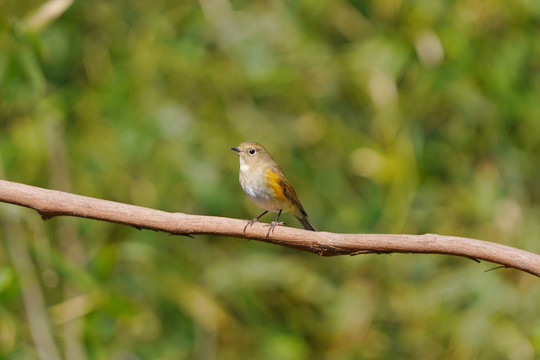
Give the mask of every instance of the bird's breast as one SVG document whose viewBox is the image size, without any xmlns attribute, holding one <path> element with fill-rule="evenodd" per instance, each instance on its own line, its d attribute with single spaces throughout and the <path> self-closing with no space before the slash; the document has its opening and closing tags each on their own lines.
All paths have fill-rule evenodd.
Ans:
<svg viewBox="0 0 540 360">
<path fill-rule="evenodd" d="M 272 183 L 272 179 L 268 177 L 266 172 L 263 168 L 262 170 L 248 167 L 249 171 L 243 171 L 241 169 L 239 178 L 241 186 L 245 192 L 255 204 L 264 209 L 267 210 L 276 212 L 280 210 L 285 210 L 287 207 L 282 198 L 282 191 L 276 191 L 276 184 Z"/>
</svg>

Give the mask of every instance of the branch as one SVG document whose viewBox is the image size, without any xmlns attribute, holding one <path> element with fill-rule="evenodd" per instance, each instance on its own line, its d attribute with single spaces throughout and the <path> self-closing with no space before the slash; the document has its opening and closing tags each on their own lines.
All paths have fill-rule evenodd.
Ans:
<svg viewBox="0 0 540 360">
<path fill-rule="evenodd" d="M 200 234 L 227 236 L 257 240 L 291 247 L 325 256 L 342 255 L 352 255 L 372 253 L 411 253 L 444 254 L 464 257 L 476 260 L 484 260 L 499 264 L 505 267 L 518 269 L 540 277 L 540 255 L 500 244 L 469 238 L 431 234 L 417 235 L 387 234 L 344 234 L 324 232 L 314 232 L 282 226 L 276 228 L 274 232 L 267 238 L 268 225 L 256 223 L 244 232 L 245 221 L 240 219 L 172 213 L 148 208 L 104 200 L 0 180 L 0 201 L 35 209 L 46 220 L 52 217 L 63 215 L 87 218 L 128 225 L 141 229 L 149 229 L 173 234 L 190 236 Z"/>
</svg>

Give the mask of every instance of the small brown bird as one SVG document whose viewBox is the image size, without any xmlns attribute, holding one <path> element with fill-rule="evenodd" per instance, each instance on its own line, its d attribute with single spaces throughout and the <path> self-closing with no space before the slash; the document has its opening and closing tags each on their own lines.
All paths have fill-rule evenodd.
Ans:
<svg viewBox="0 0 540 360">
<path fill-rule="evenodd" d="M 230 148 L 238 153 L 240 165 L 239 180 L 242 187 L 245 192 L 255 204 L 265 210 L 262 214 L 248 222 L 244 229 L 256 222 L 269 211 L 278 213 L 276 220 L 271 223 L 268 231 L 267 236 L 274 230 L 277 225 L 284 225 L 278 221 L 282 212 L 290 212 L 295 216 L 305 229 L 309 230 L 316 231 L 314 227 L 310 222 L 307 214 L 299 200 L 297 194 L 279 166 L 265 148 L 259 144 L 254 142 L 245 142 L 236 147 Z"/>
</svg>

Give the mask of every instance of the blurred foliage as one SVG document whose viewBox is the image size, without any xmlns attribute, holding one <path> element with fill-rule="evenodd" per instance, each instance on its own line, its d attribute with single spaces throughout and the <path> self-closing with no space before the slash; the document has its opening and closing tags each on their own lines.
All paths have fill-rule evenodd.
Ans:
<svg viewBox="0 0 540 360">
<path fill-rule="evenodd" d="M 0 176 L 9 180 L 170 211 L 251 219 L 260 212 L 244 195 L 237 181 L 238 159 L 229 148 L 247 140 L 264 143 L 285 171 L 317 228 L 334 232 L 437 233 L 475 237 L 540 253 L 540 4 L 537 0 L 496 1 L 210 1 L 67 1 L 32 1 L 0 1 Z M 66 358 L 75 359 L 532 359 L 540 357 L 540 287 L 538 279 L 512 269 L 483 273 L 494 265 L 434 255 L 363 256 L 326 258 L 256 242 L 200 236 L 191 239 L 82 219 L 53 219 L 44 223 L 34 211 L 3 204 L 0 208 L 0 359 Z M 285 220 L 294 227 L 298 225 L 290 215 Z"/>
</svg>

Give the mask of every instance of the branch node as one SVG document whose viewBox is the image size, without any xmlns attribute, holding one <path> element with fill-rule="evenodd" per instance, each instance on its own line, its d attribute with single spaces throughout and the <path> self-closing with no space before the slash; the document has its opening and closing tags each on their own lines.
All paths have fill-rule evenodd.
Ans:
<svg viewBox="0 0 540 360">
<path fill-rule="evenodd" d="M 506 269 L 510 267 L 506 265 L 499 265 L 501 266 L 497 266 L 484 271 L 485 273 L 486 271 L 486 273 L 491 271 L 496 270 L 503 268 L 507 268 Z"/>
<path fill-rule="evenodd" d="M 44 222 L 58 215 L 57 213 L 49 212 L 44 212 L 37 210 L 39 214 Z"/>
<path fill-rule="evenodd" d="M 169 235 L 172 236 L 183 236 L 188 237 L 194 239 L 196 238 L 192 235 L 188 233 L 174 232 L 170 232 Z"/>
<path fill-rule="evenodd" d="M 372 251 L 368 250 L 359 250 L 349 253 L 350 256 L 354 256 L 359 255 L 372 253 Z"/>
</svg>

